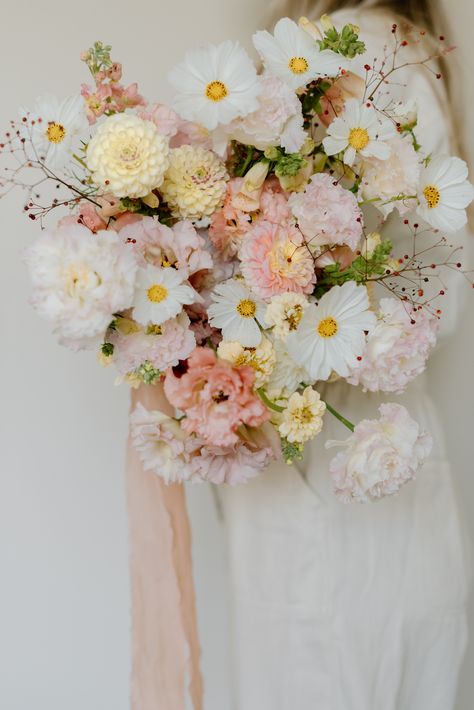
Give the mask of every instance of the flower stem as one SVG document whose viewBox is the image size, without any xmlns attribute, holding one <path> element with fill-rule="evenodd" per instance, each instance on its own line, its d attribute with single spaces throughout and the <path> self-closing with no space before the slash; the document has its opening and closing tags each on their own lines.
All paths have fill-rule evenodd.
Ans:
<svg viewBox="0 0 474 710">
<path fill-rule="evenodd" d="M 352 432 L 354 432 L 355 426 L 348 420 L 330 405 L 327 401 L 323 400 L 325 402 L 327 410 L 345 426 Z"/>
<path fill-rule="evenodd" d="M 280 413 L 284 411 L 284 407 L 279 406 L 269 399 L 263 389 L 264 388 L 258 388 L 257 391 L 260 397 L 266 406 L 270 409 L 276 412 Z"/>
</svg>

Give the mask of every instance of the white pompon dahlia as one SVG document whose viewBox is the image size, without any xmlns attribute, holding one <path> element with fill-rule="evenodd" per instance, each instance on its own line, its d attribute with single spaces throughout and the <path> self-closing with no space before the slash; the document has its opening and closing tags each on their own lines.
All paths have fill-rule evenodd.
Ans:
<svg viewBox="0 0 474 710">
<path fill-rule="evenodd" d="M 278 427 L 279 433 L 291 443 L 298 443 L 302 444 L 313 438 L 321 431 L 323 423 L 323 416 L 326 409 L 326 405 L 321 399 L 319 393 L 311 387 L 307 386 L 302 393 L 295 392 L 290 397 L 282 414 L 282 420 Z"/>
<path fill-rule="evenodd" d="M 219 124 L 225 125 L 238 116 L 243 116 L 258 108 L 257 97 L 260 91 L 256 69 L 246 52 L 238 43 L 227 40 L 218 45 L 210 45 L 204 48 L 193 49 L 188 51 L 183 62 L 176 66 L 169 74 L 169 80 L 177 92 L 174 101 L 174 108 L 185 119 L 198 122 L 213 131 Z"/>
<path fill-rule="evenodd" d="M 432 446 L 432 439 L 427 433 L 422 431 L 403 406 L 393 403 L 387 403 L 380 406 L 379 410 L 381 417 L 377 420 L 363 420 L 356 426 L 352 435 L 344 442 L 327 442 L 326 447 L 341 445 L 345 448 L 330 462 L 330 471 L 334 484 L 336 496 L 344 502 L 356 502 L 363 503 L 377 500 L 385 496 L 396 494 L 402 485 L 412 479 L 429 454 Z"/>
<path fill-rule="evenodd" d="M 273 36 L 267 31 L 259 31 L 253 35 L 254 45 L 261 57 L 267 71 L 271 74 L 280 78 L 295 90 L 322 76 L 336 76 L 345 62 L 344 57 L 329 50 L 320 50 L 313 38 L 289 18 L 282 18 L 275 26 Z"/>
<path fill-rule="evenodd" d="M 152 121 L 144 120 L 132 114 L 120 113 L 108 117 L 98 128 L 87 148 L 86 161 L 96 183 L 117 197 L 137 198 L 146 196 L 153 190 L 160 187 L 169 164 L 169 145 L 168 138 L 158 132 L 157 128 Z"/>
<path fill-rule="evenodd" d="M 161 188 L 161 193 L 175 217 L 197 221 L 212 215 L 222 203 L 225 195 L 228 176 L 224 163 L 212 152 L 199 146 L 184 145 L 171 151 L 170 156 L 170 165 Z"/>
<path fill-rule="evenodd" d="M 448 233 L 456 232 L 467 223 L 466 207 L 470 204 L 474 197 L 474 186 L 467 180 L 468 172 L 467 164 L 459 158 L 440 155 L 432 158 L 421 174 L 418 190 L 419 205 L 416 212 L 432 227 Z"/>
<path fill-rule="evenodd" d="M 96 235 L 84 226 L 78 224 L 60 227 L 53 233 L 44 233 L 25 253 L 25 259 L 29 267 L 33 285 L 33 305 L 40 314 L 54 323 L 54 328 L 62 343 L 74 349 L 96 347 L 116 312 L 129 308 L 132 304 L 137 266 L 133 252 L 114 231 L 99 231 Z"/>
</svg>

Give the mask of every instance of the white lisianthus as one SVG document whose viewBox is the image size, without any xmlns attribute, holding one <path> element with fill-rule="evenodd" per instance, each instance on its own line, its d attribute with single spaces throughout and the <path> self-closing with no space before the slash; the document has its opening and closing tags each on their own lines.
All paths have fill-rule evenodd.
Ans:
<svg viewBox="0 0 474 710">
<path fill-rule="evenodd" d="M 197 121 L 211 131 L 221 124 L 226 125 L 235 118 L 256 110 L 258 106 L 257 97 L 260 91 L 256 69 L 246 52 L 238 43 L 227 40 L 218 45 L 210 45 L 204 48 L 193 49 L 187 52 L 184 61 L 175 67 L 169 74 L 169 80 L 177 92 L 174 101 L 174 108 L 184 118 L 191 121 Z"/>
<path fill-rule="evenodd" d="M 228 175 L 224 164 L 214 153 L 199 146 L 184 145 L 171 151 L 170 156 L 170 165 L 160 191 L 175 217 L 185 220 L 197 221 L 210 216 L 215 212 L 224 199 Z"/>
<path fill-rule="evenodd" d="M 97 347 L 115 313 L 130 307 L 132 303 L 137 266 L 132 250 L 121 241 L 114 231 L 100 231 L 94 235 L 84 226 L 78 224 L 60 227 L 53 233 L 44 233 L 25 253 L 33 284 L 33 304 L 40 314 L 53 322 L 62 343 L 74 349 Z"/>
<path fill-rule="evenodd" d="M 389 141 L 395 137 L 397 133 L 394 123 L 386 118 L 381 118 L 373 105 L 368 105 L 356 99 L 350 99 L 345 103 L 343 112 L 332 121 L 327 130 L 327 135 L 323 140 L 324 151 L 330 156 L 343 152 L 343 162 L 350 166 L 354 164 L 356 157 L 366 158 L 373 157 L 386 161 L 390 156 L 391 150 Z"/>
<path fill-rule="evenodd" d="M 186 442 L 187 436 L 178 422 L 160 411 L 149 411 L 139 404 L 130 416 L 131 432 L 133 442 L 145 470 L 154 472 L 168 483 L 182 482 L 190 477 L 191 471 L 186 465 Z"/>
<path fill-rule="evenodd" d="M 237 366 L 241 366 L 246 365 L 252 367 L 255 371 L 255 387 L 260 388 L 269 380 L 276 362 L 275 350 L 270 340 L 262 336 L 261 342 L 254 348 L 246 348 L 236 341 L 223 341 L 219 344 L 217 352 L 218 357 L 228 361 Z"/>
<path fill-rule="evenodd" d="M 297 443 L 302 444 L 313 438 L 321 431 L 323 423 L 323 416 L 326 409 L 326 405 L 321 399 L 319 393 L 311 387 L 306 387 L 302 393 L 295 392 L 291 395 L 285 408 L 281 416 L 282 420 L 278 427 L 280 435 L 285 438 L 291 443 Z"/>
<path fill-rule="evenodd" d="M 153 324 L 160 325 L 179 314 L 182 310 L 184 305 L 190 305 L 199 299 L 197 292 L 191 287 L 181 272 L 171 267 L 156 267 L 148 263 L 145 268 L 140 269 L 137 276 L 133 305 L 134 309 L 133 316 L 136 321 L 143 325 Z"/>
<path fill-rule="evenodd" d="M 364 159 L 362 180 L 360 187 L 360 195 L 362 199 L 371 201 L 378 210 L 386 217 L 396 208 L 401 215 L 414 208 L 420 172 L 420 166 L 417 154 L 413 147 L 411 137 L 397 135 L 387 142 L 391 149 L 390 156 L 385 161 L 374 157 Z"/>
<path fill-rule="evenodd" d="M 341 286 L 335 286 L 322 297 L 317 304 L 311 304 L 305 309 L 297 330 L 289 333 L 286 341 L 288 352 L 296 362 L 305 367 L 313 380 L 328 380 L 333 371 L 343 377 L 348 377 L 351 368 L 355 367 L 366 346 L 366 332 L 371 331 L 376 322 L 375 314 L 369 310 L 369 301 L 366 287 L 357 285 L 354 281 L 349 281 Z"/>
<path fill-rule="evenodd" d="M 150 192 L 160 186 L 169 164 L 169 139 L 160 133 L 154 123 L 127 113 L 118 113 L 107 118 L 98 128 L 87 148 L 86 163 L 93 176 L 94 182 L 117 197 L 139 198 L 148 196 Z"/>
<path fill-rule="evenodd" d="M 267 71 L 283 80 L 295 91 L 321 76 L 336 76 L 345 62 L 344 58 L 330 50 L 321 50 L 311 36 L 301 28 L 292 20 L 286 17 L 279 20 L 275 26 L 273 35 L 266 31 L 259 31 L 254 34 L 253 39 L 254 45 L 261 57 Z"/>
<path fill-rule="evenodd" d="M 290 332 L 296 331 L 303 315 L 305 308 L 309 305 L 309 301 L 303 294 L 293 293 L 284 293 L 273 296 L 270 303 L 267 307 L 265 317 L 268 327 L 273 327 L 272 333 L 276 337 L 284 341 Z"/>
<path fill-rule="evenodd" d="M 25 113 L 28 117 L 28 123 L 31 127 L 31 141 L 37 157 L 50 167 L 54 169 L 62 168 L 69 162 L 76 143 L 79 143 L 79 138 L 88 130 L 88 124 L 84 107 L 84 101 L 81 95 L 73 95 L 60 102 L 55 96 L 46 96 L 38 98 L 32 112 L 26 111 Z M 25 136 L 28 137 L 25 130 Z"/>
<path fill-rule="evenodd" d="M 468 168 L 466 163 L 459 158 L 440 155 L 431 159 L 422 172 L 419 183 L 418 192 L 419 205 L 416 212 L 432 227 L 450 233 L 460 230 L 467 222 L 466 208 L 474 198 L 474 186 L 467 180 L 468 174 Z"/>
<path fill-rule="evenodd" d="M 354 433 L 344 442 L 327 442 L 326 447 L 339 445 L 345 448 L 330 462 L 330 471 L 334 484 L 336 496 L 344 502 L 369 502 L 397 493 L 402 485 L 412 479 L 430 452 L 432 445 L 431 437 L 420 429 L 419 425 L 409 415 L 405 407 L 394 403 L 387 403 L 380 406 L 379 411 L 381 416 L 379 420 L 363 420 L 355 428 Z"/>
</svg>

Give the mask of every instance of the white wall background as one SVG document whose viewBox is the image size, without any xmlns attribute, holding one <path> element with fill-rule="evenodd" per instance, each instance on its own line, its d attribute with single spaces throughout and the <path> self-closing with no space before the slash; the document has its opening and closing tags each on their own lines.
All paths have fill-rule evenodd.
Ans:
<svg viewBox="0 0 474 710">
<path fill-rule="evenodd" d="M 129 599 L 127 529 L 124 490 L 123 455 L 127 421 L 128 391 L 113 386 L 113 373 L 100 369 L 91 354 L 75 355 L 59 347 L 27 303 L 30 287 L 19 254 L 35 235 L 38 227 L 19 215 L 23 199 L 17 194 L 0 204 L 0 363 L 1 367 L 0 450 L 0 704 L 1 710 L 128 710 L 129 662 Z M 150 98 L 168 98 L 165 74 L 191 44 L 249 36 L 255 27 L 262 26 L 267 0 L 154 1 L 104 0 L 30 2 L 20 0 L 4 8 L 0 32 L 1 101 L 0 126 L 6 126 L 19 105 L 29 105 L 39 93 L 50 92 L 64 97 L 88 79 L 78 54 L 98 38 L 114 44 L 114 56 L 125 63 L 125 80 L 138 80 L 143 93 Z M 229 704 L 225 646 L 224 551 L 212 496 L 206 487 L 190 490 L 191 513 L 195 529 L 195 554 L 199 610 L 207 687 L 206 710 L 227 710 Z M 432 363 L 432 384 L 441 409 L 467 513 L 474 511 L 474 487 L 471 458 L 473 315 L 471 306 L 458 337 Z M 472 710 L 474 645 L 471 649 L 461 685 L 459 710 Z M 466 13 L 472 13 L 471 0 L 454 0 L 463 13 L 451 15 L 458 33 L 469 33 Z M 472 83 L 467 105 L 474 106 Z M 467 54 L 460 59 L 474 64 Z"/>
</svg>

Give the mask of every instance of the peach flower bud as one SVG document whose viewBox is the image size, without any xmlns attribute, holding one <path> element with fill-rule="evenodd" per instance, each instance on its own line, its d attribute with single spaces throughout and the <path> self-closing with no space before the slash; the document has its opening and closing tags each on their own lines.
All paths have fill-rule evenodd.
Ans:
<svg viewBox="0 0 474 710">
<path fill-rule="evenodd" d="M 363 244 L 362 251 L 365 258 L 371 258 L 374 252 L 376 247 L 381 244 L 381 238 L 380 234 L 376 232 L 371 232 L 373 233 L 368 234 L 365 240 L 365 247 Z"/>
<path fill-rule="evenodd" d="M 315 40 L 322 39 L 322 34 L 318 27 L 306 17 L 301 17 L 298 22 L 299 27 L 305 31 L 308 34 Z"/>
<path fill-rule="evenodd" d="M 341 112 L 347 100 L 355 98 L 359 100 L 363 99 L 365 88 L 365 81 L 359 76 L 351 72 L 347 72 L 334 81 L 332 85 L 326 93 L 321 99 L 322 112 L 319 117 L 322 123 L 327 127 Z"/>
<path fill-rule="evenodd" d="M 150 192 L 149 194 L 144 197 L 141 198 L 144 203 L 149 207 L 154 209 L 158 207 L 159 205 L 159 199 L 157 195 L 153 192 Z"/>
<path fill-rule="evenodd" d="M 254 164 L 243 180 L 242 186 L 238 193 L 232 199 L 232 206 L 237 209 L 247 212 L 256 211 L 260 206 L 260 197 L 263 187 L 264 182 L 267 176 L 269 169 L 269 163 L 265 161 Z"/>
</svg>

